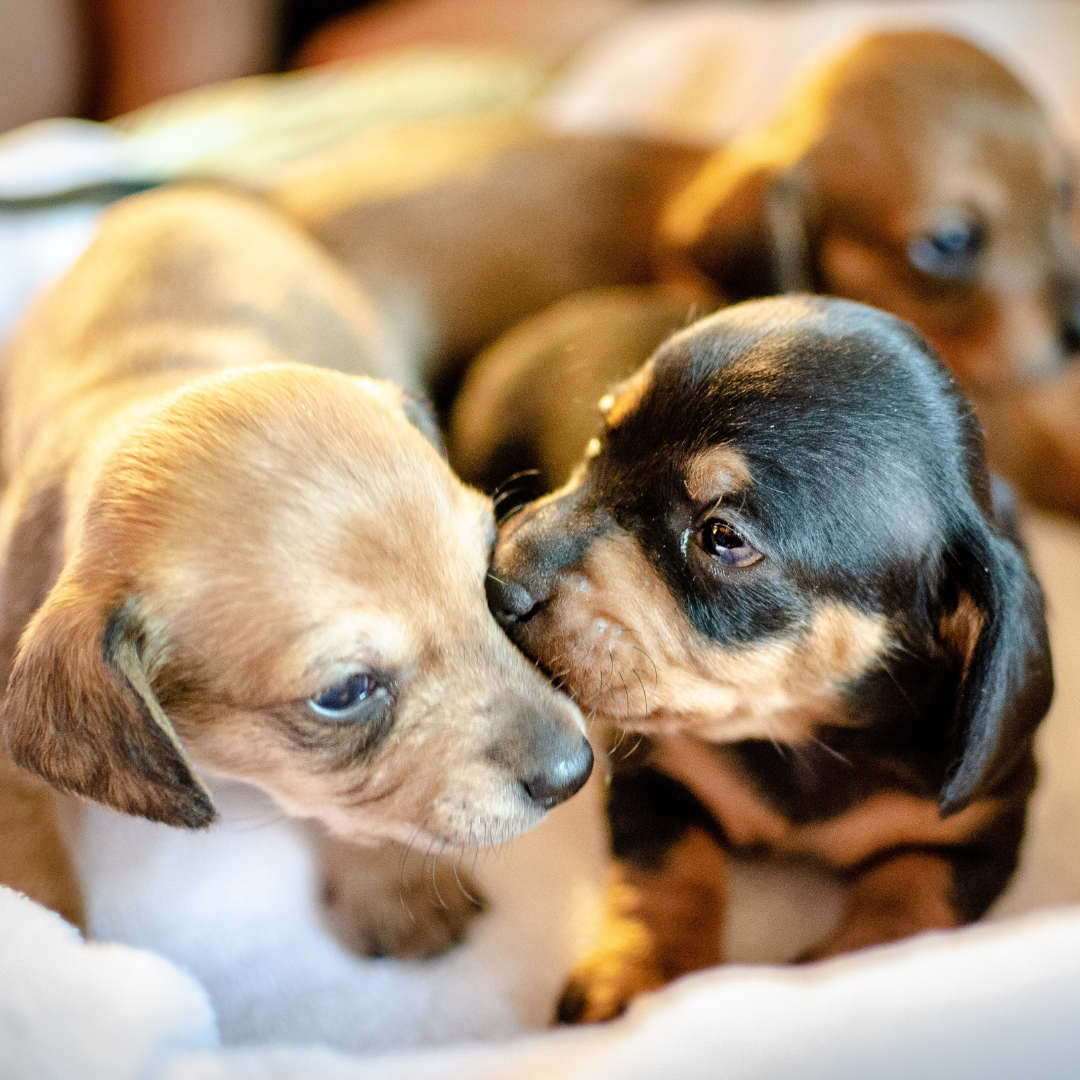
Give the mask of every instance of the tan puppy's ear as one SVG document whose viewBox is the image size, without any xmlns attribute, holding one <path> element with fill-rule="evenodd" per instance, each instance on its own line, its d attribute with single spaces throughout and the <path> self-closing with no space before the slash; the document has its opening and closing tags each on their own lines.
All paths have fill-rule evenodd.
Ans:
<svg viewBox="0 0 1080 1080">
<path fill-rule="evenodd" d="M 81 585 L 60 581 L 22 635 L 0 721 L 11 759 L 66 792 L 87 797 L 123 812 L 172 825 L 196 829 L 209 824 L 216 814 L 209 794 L 196 776 L 171 724 L 151 690 L 139 652 L 139 633 L 129 605 L 105 613 Z"/>
<path fill-rule="evenodd" d="M 813 291 L 806 226 L 809 185 L 806 171 L 797 165 L 788 167 L 743 160 L 741 153 L 721 151 L 668 206 L 662 227 L 664 241 L 715 284 L 728 302 L 781 293 Z"/>
</svg>

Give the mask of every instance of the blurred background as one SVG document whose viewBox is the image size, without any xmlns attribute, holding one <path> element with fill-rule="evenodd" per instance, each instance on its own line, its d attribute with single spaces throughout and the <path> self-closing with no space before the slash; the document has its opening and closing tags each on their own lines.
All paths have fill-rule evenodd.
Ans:
<svg viewBox="0 0 1080 1080">
<path fill-rule="evenodd" d="M 522 49 L 557 60 L 612 20 L 643 4 L 643 0 L 382 0 L 377 3 L 349 0 L 0 0 L 0 132 L 45 117 L 72 115 L 106 120 L 173 93 L 231 78 L 360 57 L 383 49 L 413 45 L 479 45 Z"/>
</svg>

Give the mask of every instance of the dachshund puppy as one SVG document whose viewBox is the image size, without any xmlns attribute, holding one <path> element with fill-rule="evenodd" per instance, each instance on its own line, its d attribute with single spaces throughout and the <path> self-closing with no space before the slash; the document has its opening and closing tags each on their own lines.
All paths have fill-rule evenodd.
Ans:
<svg viewBox="0 0 1080 1080">
<path fill-rule="evenodd" d="M 793 297 L 737 304 L 676 334 L 603 405 L 603 429 L 567 486 L 513 515 L 501 530 L 487 584 L 491 607 L 514 640 L 604 726 L 636 734 L 611 764 L 608 811 L 615 864 L 603 936 L 577 968 L 558 1008 L 562 1021 L 612 1018 L 638 993 L 719 961 L 725 847 L 821 861 L 849 878 L 847 905 L 837 929 L 804 958 L 822 957 L 979 918 L 1014 870 L 1034 773 L 1031 739 L 1052 698 L 1052 674 L 1042 598 L 1006 509 L 995 502 L 978 423 L 950 377 L 919 333 L 893 316 L 848 301 Z"/>
<path fill-rule="evenodd" d="M 250 199 L 198 187 L 159 190 L 115 205 L 85 256 L 33 312 L 4 361 L 0 401 L 4 493 L 0 516 L 0 652 L 7 689 L 0 716 L 8 759 L 0 771 L 0 877 L 79 922 L 81 901 L 56 824 L 52 789 L 176 827 L 203 829 L 217 813 L 205 778 L 217 775 L 257 784 L 288 814 L 319 821 L 334 838 L 336 903 L 363 924 L 375 886 L 347 888 L 341 842 L 455 847 L 500 841 L 530 827 L 586 781 L 592 760 L 580 715 L 509 643 L 488 610 L 483 583 L 495 534 L 489 502 L 457 481 L 442 458 L 431 419 L 391 383 L 366 377 L 394 358 L 394 347 L 363 296 L 300 230 Z M 402 927 L 351 928 L 352 939 L 422 954 L 447 943 L 446 915 L 433 911 L 430 933 L 417 931 L 398 900 L 398 859 L 355 854 L 356 874 L 385 874 Z M 455 885 L 439 893 L 466 908 Z"/>
<path fill-rule="evenodd" d="M 1080 512 L 1080 440 L 1074 434 L 1059 453 L 1050 438 L 1036 439 L 1049 456 L 1027 463 L 1010 444 L 1024 444 L 1031 425 L 1025 416 L 1003 423 L 1011 403 L 1057 375 L 1080 344 L 1080 257 L 1074 237 L 1074 163 L 1054 135 L 1039 103 L 999 62 L 960 39 L 936 32 L 894 32 L 869 35 L 799 85 L 771 128 L 751 133 L 719 152 L 668 205 L 662 227 L 667 241 L 731 301 L 789 291 L 814 291 L 875 305 L 913 323 L 932 343 L 981 412 L 1002 412 L 988 428 L 989 462 L 1046 504 Z M 1033 407 L 1035 429 L 1046 426 Z"/>
<path fill-rule="evenodd" d="M 437 403 L 448 405 L 469 359 L 521 319 L 580 289 L 652 282 L 661 274 L 657 245 L 659 219 L 669 196 L 687 183 L 707 156 L 703 150 L 642 140 L 556 133 L 518 120 L 472 120 L 410 126 L 344 148 L 304 166 L 267 194 L 281 209 L 313 234 L 381 306 L 406 344 Z"/>
</svg>

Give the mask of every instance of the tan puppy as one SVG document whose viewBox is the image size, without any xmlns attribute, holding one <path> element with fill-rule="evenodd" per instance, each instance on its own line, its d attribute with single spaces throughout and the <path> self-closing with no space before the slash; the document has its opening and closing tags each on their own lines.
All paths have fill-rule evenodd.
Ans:
<svg viewBox="0 0 1080 1080">
<path fill-rule="evenodd" d="M 658 219 L 669 196 L 688 181 L 707 156 L 702 150 L 634 139 L 554 133 L 524 121 L 486 118 L 415 125 L 358 141 L 301 167 L 269 196 L 287 213 L 313 233 L 388 314 L 440 402 L 446 402 L 471 357 L 517 321 L 578 290 L 593 287 L 651 282 L 661 273 L 656 247 Z"/>
<path fill-rule="evenodd" d="M 489 502 L 455 480 L 433 443 L 434 429 L 419 409 L 390 384 L 363 377 L 394 350 L 361 295 L 295 227 L 248 199 L 197 188 L 165 190 L 127 200 L 108 213 L 98 238 L 64 281 L 36 308 L 4 362 L 2 392 L 4 500 L 0 512 L 1 662 L 10 680 L 0 719 L 11 759 L 60 790 L 171 825 L 199 829 L 216 816 L 203 775 L 235 777 L 263 788 L 290 815 L 316 819 L 342 840 L 454 847 L 500 841 L 529 827 L 585 782 L 592 760 L 579 715 L 506 640 L 487 609 L 483 585 L 494 534 Z M 0 878 L 79 920 L 79 895 L 55 823 L 50 790 L 5 761 L 0 778 Z M 340 862 L 332 876 L 338 902 L 362 905 L 354 919 L 370 918 L 372 888 L 343 888 Z M 406 927 L 407 950 L 422 954 L 448 942 L 442 924 L 427 935 Z M 382 952 L 399 942 L 392 925 L 347 935 Z M 397 861 L 381 857 L 399 915 Z M 463 909 L 457 888 L 443 894 Z"/>
<path fill-rule="evenodd" d="M 1028 387 L 1056 376 L 1080 341 L 1080 260 L 1070 223 L 1074 205 L 1073 163 L 1052 132 L 1040 105 L 1002 65 L 973 46 L 941 32 L 898 32 L 869 35 L 797 87 L 772 127 L 750 134 L 718 153 L 669 205 L 663 226 L 668 241 L 723 291 L 729 301 L 787 291 L 813 291 L 853 299 L 882 308 L 913 323 L 930 339 L 981 411 L 1006 410 L 989 425 L 989 462 L 1030 490 L 1039 472 L 1068 470 L 1069 484 L 1041 484 L 1033 493 L 1041 501 L 1080 510 L 1080 439 L 1055 451 L 1053 435 L 1034 438 L 1048 454 L 1037 463 L 1021 461 L 1017 448 L 1046 423 L 1037 415 L 1007 421 L 1008 402 L 1029 394 Z"/>
</svg>

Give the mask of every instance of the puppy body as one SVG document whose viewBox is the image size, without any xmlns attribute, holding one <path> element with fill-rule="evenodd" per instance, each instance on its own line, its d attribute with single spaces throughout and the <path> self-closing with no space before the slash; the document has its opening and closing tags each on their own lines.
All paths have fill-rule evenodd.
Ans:
<svg viewBox="0 0 1080 1080">
<path fill-rule="evenodd" d="M 440 457 L 431 420 L 397 388 L 366 374 L 390 374 L 395 348 L 361 293 L 295 228 L 250 200 L 210 190 L 180 189 L 139 196 L 111 210 L 96 241 L 68 277 L 36 308 L 5 360 L 3 376 L 2 663 L 10 677 L 1 720 L 11 760 L 59 789 L 140 816 L 192 829 L 209 824 L 216 811 L 199 773 L 207 771 L 259 785 L 289 814 L 314 819 L 344 840 L 450 846 L 497 841 L 533 824 L 586 776 L 591 759 L 576 710 L 552 692 L 506 640 L 487 610 L 483 582 L 493 531 L 489 503 L 457 481 Z M 5 820 L 4 879 L 78 919 L 78 898 L 54 827 L 48 790 L 7 762 L 0 797 Z"/>
<path fill-rule="evenodd" d="M 511 325 L 564 297 L 584 288 L 653 282 L 662 271 L 657 248 L 657 224 L 668 196 L 687 182 L 706 156 L 700 149 L 639 140 L 555 133 L 523 121 L 472 120 L 398 130 L 371 148 L 370 141 L 311 164 L 270 193 L 274 202 L 312 233 L 386 309 L 439 400 L 449 400 L 465 363 Z"/>
<path fill-rule="evenodd" d="M 994 504 L 976 420 L 924 342 L 905 323 L 848 302 L 796 298 L 738 305 L 677 334 L 605 403 L 604 428 L 568 485 L 509 519 L 502 532 L 488 585 L 493 607 L 516 641 L 573 694 L 585 711 L 618 732 L 608 805 L 616 863 L 606 929 L 594 953 L 581 964 L 559 1008 L 563 1020 L 614 1016 L 636 992 L 720 959 L 717 934 L 723 916 L 722 851 L 725 846 L 817 860 L 849 876 L 849 905 L 835 933 L 806 956 L 821 956 L 977 918 L 1004 886 L 1015 864 L 1033 772 L 1031 736 L 1050 703 L 1052 679 L 1041 597 L 1004 506 Z"/>
</svg>

